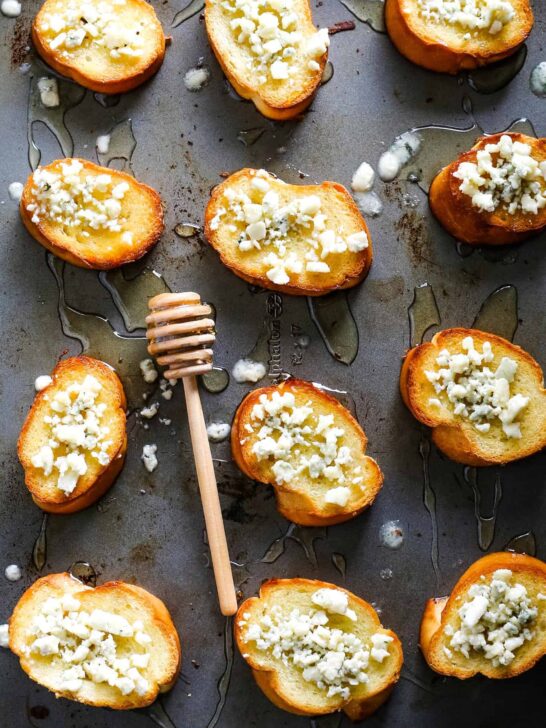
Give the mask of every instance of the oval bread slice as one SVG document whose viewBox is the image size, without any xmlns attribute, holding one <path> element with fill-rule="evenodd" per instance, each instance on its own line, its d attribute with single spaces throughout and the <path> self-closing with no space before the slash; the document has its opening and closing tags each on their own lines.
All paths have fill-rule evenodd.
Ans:
<svg viewBox="0 0 546 728">
<path fill-rule="evenodd" d="M 57 573 L 40 578 L 22 595 L 9 621 L 9 647 L 20 659 L 21 666 L 30 678 L 61 697 L 94 706 L 123 710 L 145 707 L 153 702 L 159 694 L 170 689 L 176 680 L 180 666 L 181 656 L 179 637 L 166 606 L 156 597 L 140 587 L 119 581 L 108 582 L 95 588 L 88 587 L 66 573 Z M 44 618 L 56 622 L 58 600 L 64 600 L 63 613 L 71 632 L 57 625 L 47 633 L 44 629 Z M 93 661 L 93 657 L 111 664 L 112 642 L 115 646 L 113 657 L 130 662 L 131 667 L 114 671 L 108 663 L 109 672 Z M 130 672 L 137 664 L 139 676 L 136 680 L 139 687 L 128 692 L 127 673 L 133 681 L 137 674 Z M 110 685 L 107 678 L 115 672 L 126 679 L 118 685 Z M 76 616 L 83 614 L 84 627 L 78 627 Z M 62 659 L 65 650 L 71 655 L 72 661 Z M 80 667 L 86 675 L 75 679 Z M 145 665 L 132 655 L 144 656 Z M 91 643 L 85 656 L 86 641 Z M 98 651 L 106 644 L 109 650 Z M 60 639 L 57 646 L 52 635 Z M 67 676 L 65 671 L 73 669 L 72 674 Z M 81 653 L 73 654 L 77 647 Z"/>
<path fill-rule="evenodd" d="M 437 447 L 453 460 L 472 466 L 481 466 L 506 463 L 523 458 L 539 451 L 546 446 L 546 394 L 542 372 L 538 363 L 526 352 L 518 346 L 496 335 L 472 329 L 454 328 L 437 333 L 430 342 L 415 347 L 407 353 L 402 366 L 400 378 L 401 395 L 412 413 L 420 422 L 432 428 L 432 438 Z M 492 359 L 483 363 L 492 373 L 501 373 L 506 366 L 505 358 L 518 365 L 509 383 L 509 397 L 520 396 L 529 399 L 515 418 L 503 423 L 496 415 L 492 419 L 480 418 L 474 422 L 467 416 L 454 415 L 455 402 L 449 400 L 447 389 L 437 392 L 433 382 L 427 377 L 426 371 L 436 373 L 441 369 L 448 371 L 445 361 L 436 362 L 444 350 L 458 358 L 458 367 L 461 363 L 460 356 L 469 354 L 462 344 L 469 337 L 473 340 L 475 350 L 481 353 L 488 342 L 491 347 Z M 475 425 L 490 424 L 488 431 L 480 431 Z M 510 370 L 515 364 L 508 364 Z M 493 380 L 506 377 L 492 377 Z M 465 398 L 459 397 L 457 403 Z"/>
<path fill-rule="evenodd" d="M 498 245 L 517 243 L 546 228 L 546 139 L 538 139 L 517 133 L 500 133 L 480 138 L 472 148 L 442 169 L 432 182 L 429 192 L 429 201 L 431 210 L 442 226 L 458 240 L 469 244 Z M 479 155 L 492 148 L 507 144 L 514 149 L 521 149 L 523 144 L 529 151 L 528 157 L 537 168 L 531 181 L 521 183 L 516 195 L 512 194 L 510 198 L 518 208 L 512 211 L 508 204 L 501 201 L 492 210 L 482 206 L 490 202 L 480 195 L 489 191 L 485 186 L 478 188 L 472 186 L 471 180 L 475 173 Z M 494 152 L 491 156 L 495 164 L 499 167 L 499 154 Z M 536 185 L 537 191 L 529 196 L 530 185 Z M 478 169 L 478 173 L 487 181 L 491 178 Z M 475 189 L 478 194 L 476 198 L 463 191 L 465 188 L 471 194 Z M 465 167 L 472 176 L 465 180 Z M 508 175 L 512 175 L 513 167 L 509 168 Z"/>
<path fill-rule="evenodd" d="M 353 720 L 361 720 L 375 711 L 389 696 L 399 677 L 403 662 L 402 647 L 395 633 L 382 627 L 378 615 L 370 604 L 346 590 L 331 584 L 316 580 L 295 578 L 270 580 L 261 586 L 259 596 L 246 600 L 239 609 L 235 619 L 234 631 L 239 650 L 251 668 L 256 682 L 268 698 L 279 708 L 300 715 L 322 715 L 342 710 Z M 312 662 L 306 663 L 303 654 L 306 650 L 300 639 L 309 635 L 302 619 L 321 611 L 323 627 L 329 630 L 337 630 L 354 635 L 362 644 L 351 649 L 368 652 L 367 658 L 360 653 L 355 660 L 363 658 L 366 680 L 349 687 L 342 679 L 340 686 L 343 691 L 328 695 L 330 684 L 320 688 L 314 676 L 304 672 L 306 664 L 317 664 L 315 657 L 323 658 L 318 647 Z M 283 654 L 279 643 L 270 645 L 256 641 L 274 634 L 275 630 L 265 626 L 268 617 L 281 624 L 282 632 L 294 640 L 295 644 Z M 346 666 L 345 660 L 340 660 L 343 664 L 335 663 L 340 675 Z M 384 645 L 379 653 L 371 647 L 380 644 Z M 293 659 L 298 653 L 303 659 L 299 664 Z M 314 649 L 307 644 L 307 652 L 312 653 Z M 263 634 L 258 633 L 263 624 Z M 281 651 L 274 655 L 274 649 Z"/>
<path fill-rule="evenodd" d="M 160 197 L 156 191 L 127 174 L 80 159 L 70 158 L 56 161 L 38 169 L 30 175 L 25 184 L 20 204 L 20 213 L 25 226 L 32 236 L 48 250 L 76 266 L 101 270 L 111 269 L 139 259 L 157 243 L 163 230 L 163 211 Z"/>
<path fill-rule="evenodd" d="M 269 0 L 265 2 L 250 0 L 244 4 L 231 0 L 205 0 L 205 21 L 208 38 L 214 53 L 228 80 L 240 96 L 253 102 L 258 110 L 266 117 L 277 120 L 291 119 L 300 114 L 309 106 L 320 83 L 326 61 L 329 42 L 328 31 L 324 29 L 317 31 L 313 23 L 309 0 Z"/>
<path fill-rule="evenodd" d="M 414 63 L 433 71 L 454 74 L 496 62 L 513 54 L 526 39 L 532 28 L 534 19 L 529 0 L 506 0 L 501 7 L 495 2 L 496 9 L 492 13 L 487 7 L 488 0 L 476 4 L 480 13 L 474 19 L 471 13 L 456 12 L 456 7 L 444 0 L 386 0 L 385 11 L 386 27 L 391 40 L 400 53 Z M 468 18 L 468 23 L 457 21 L 456 16 Z"/>
<path fill-rule="evenodd" d="M 353 518 L 372 504 L 383 483 L 383 476 L 375 460 L 366 455 L 367 438 L 357 421 L 339 401 L 311 383 L 295 379 L 291 379 L 275 386 L 260 388 L 249 393 L 238 407 L 232 426 L 231 443 L 234 460 L 243 473 L 256 481 L 274 485 L 278 509 L 285 518 L 301 525 L 322 526 L 337 524 Z"/>
<path fill-rule="evenodd" d="M 52 383 L 37 394 L 31 409 L 24 423 L 18 442 L 18 455 L 25 472 L 25 483 L 37 505 L 45 511 L 55 513 L 70 513 L 84 509 L 96 501 L 110 488 L 123 466 L 127 447 L 126 424 L 126 400 L 121 382 L 113 370 L 105 363 L 85 356 L 79 356 L 61 360 L 52 373 Z M 52 408 L 57 396 L 66 392 L 72 387 L 81 387 L 89 375 L 99 384 L 100 388 L 91 407 L 82 407 L 81 414 L 85 417 L 95 418 L 97 404 L 104 412 L 99 417 L 99 428 L 107 427 L 108 431 L 103 433 L 95 447 L 89 450 L 83 445 L 68 444 L 60 439 L 55 440 L 57 447 L 51 448 L 51 454 L 41 452 L 43 447 L 49 447 L 56 436 L 52 424 L 44 419 L 56 416 L 62 419 L 66 414 Z M 87 472 L 78 476 L 73 490 L 59 488 L 61 465 L 52 465 L 57 458 L 65 456 L 72 452 L 84 458 Z M 61 436 L 66 440 L 82 435 L 68 424 Z M 87 436 L 96 430 L 92 423 L 83 433 Z"/>
<path fill-rule="evenodd" d="M 478 560 L 461 576 L 449 597 L 427 600 L 420 629 L 420 647 L 427 662 L 432 669 L 441 674 L 464 679 L 480 674 L 492 679 L 503 679 L 513 677 L 532 668 L 546 652 L 546 563 L 524 554 L 502 552 L 490 554 Z M 462 620 L 459 611 L 465 603 L 471 602 L 476 598 L 469 594 L 469 588 L 486 584 L 489 588 L 493 579 L 499 576 L 506 578 L 505 569 L 512 574 L 507 583 L 509 588 L 514 588 L 517 584 L 524 587 L 530 604 L 521 608 L 522 619 L 529 617 L 529 606 L 537 611 L 536 616 L 525 624 L 533 636 L 519 647 L 509 643 L 513 657 L 501 653 L 505 664 L 494 664 L 493 658 L 486 658 L 484 650 L 468 649 L 468 657 L 453 646 L 452 641 L 458 644 Z M 502 629 L 502 622 L 495 626 L 481 625 L 478 620 L 478 627 L 485 626 L 485 633 Z M 509 632 L 514 636 L 512 627 Z M 477 609 L 480 604 L 474 602 Z"/>
<path fill-rule="evenodd" d="M 165 53 L 165 37 L 153 6 L 143 0 L 46 0 L 34 20 L 32 28 L 32 38 L 37 51 L 47 64 L 55 70 L 94 91 L 109 94 L 123 93 L 137 87 L 157 72 L 163 61 Z"/>
<path fill-rule="evenodd" d="M 263 170 L 241 169 L 214 188 L 205 213 L 205 236 L 225 265 L 243 280 L 265 288 L 295 295 L 323 295 L 334 290 L 354 287 L 366 277 L 372 262 L 372 245 L 369 230 L 352 197 L 343 186 L 333 182 L 324 182 L 320 185 L 293 185 L 285 183 Z"/>
</svg>

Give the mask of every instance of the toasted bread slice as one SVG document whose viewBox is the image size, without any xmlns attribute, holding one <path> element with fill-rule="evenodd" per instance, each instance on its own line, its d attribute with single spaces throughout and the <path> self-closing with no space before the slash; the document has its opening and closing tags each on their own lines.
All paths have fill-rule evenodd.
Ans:
<svg viewBox="0 0 546 728">
<path fill-rule="evenodd" d="M 367 439 L 358 422 L 337 400 L 311 383 L 291 378 L 277 385 L 254 390 L 245 397 L 236 412 L 231 431 L 231 443 L 234 460 L 240 469 L 250 478 L 274 486 L 279 512 L 288 519 L 301 525 L 322 526 L 337 524 L 353 518 L 372 504 L 383 483 L 383 476 L 376 461 L 365 454 Z"/>
<path fill-rule="evenodd" d="M 25 472 L 25 482 L 36 504 L 45 511 L 55 513 L 70 513 L 86 508 L 99 498 L 110 488 L 123 466 L 127 447 L 126 424 L 126 400 L 121 382 L 113 370 L 105 363 L 85 356 L 79 356 L 60 361 L 52 373 L 52 383 L 37 394 L 22 429 L 18 442 L 18 455 Z M 69 405 L 65 405 L 67 392 L 71 402 L 82 402 L 69 411 Z M 73 460 L 64 460 L 70 454 L 77 457 Z M 87 440 L 85 444 L 80 444 L 83 438 Z"/>
<path fill-rule="evenodd" d="M 454 328 L 437 333 L 430 342 L 415 347 L 407 353 L 401 369 L 400 386 L 403 399 L 414 416 L 422 423 L 432 428 L 432 438 L 437 447 L 453 460 L 472 466 L 482 466 L 507 463 L 536 453 L 546 446 L 546 394 L 542 372 L 538 363 L 523 349 L 496 335 L 472 329 Z M 468 395 L 452 389 L 450 400 L 443 376 L 432 382 L 426 372 L 434 379 L 442 370 L 448 372 L 452 366 L 446 362 L 445 349 L 457 368 L 465 362 L 460 357 L 472 354 L 465 346 L 469 336 L 473 342 L 472 350 L 480 355 L 490 349 L 477 370 L 488 369 L 490 373 L 477 374 L 472 367 L 454 375 L 454 384 L 467 387 L 466 379 L 480 377 L 486 388 L 471 389 Z M 489 412 L 472 420 L 473 411 L 472 391 L 476 392 L 476 406 L 500 407 L 500 412 Z M 487 393 L 489 387 L 499 387 L 496 405 Z M 454 410 L 461 402 L 467 409 L 467 413 L 455 414 Z M 507 402 L 515 397 L 511 405 Z"/>
<path fill-rule="evenodd" d="M 86 160 L 70 158 L 55 161 L 49 165 L 39 168 L 27 178 L 20 204 L 20 213 L 25 226 L 32 236 L 48 250 L 76 266 L 101 270 L 111 269 L 141 258 L 157 243 L 163 230 L 163 212 L 161 200 L 156 191 L 125 173 L 99 166 Z"/>
<path fill-rule="evenodd" d="M 546 228 L 546 138 L 538 139 L 517 133 L 500 133 L 480 138 L 473 147 L 441 170 L 432 182 L 429 192 L 429 201 L 432 212 L 447 231 L 460 241 L 478 245 L 499 245 L 517 243 Z M 491 191 L 491 175 L 485 170 L 491 162 L 504 175 L 511 176 L 519 186 L 515 190 L 511 187 L 507 198 L 503 199 L 503 182 Z M 513 173 L 512 156 L 516 151 L 521 161 L 521 149 L 529 150 L 523 155 L 534 170 L 526 180 Z M 474 182 L 478 174 L 483 183 L 478 186 Z"/>
<path fill-rule="evenodd" d="M 466 679 L 480 673 L 490 678 L 501 679 L 513 677 L 532 668 L 546 652 L 546 563 L 524 554 L 502 552 L 487 555 L 471 565 L 458 581 L 449 597 L 427 600 L 420 629 L 420 647 L 429 666 L 440 674 Z M 483 635 L 484 643 L 471 645 L 468 639 L 475 640 L 477 632 Z M 504 601 L 505 614 L 497 614 L 497 606 Z M 483 607 L 495 616 L 494 621 L 483 615 Z M 508 631 L 502 635 L 504 623 L 509 623 Z M 468 602 L 473 602 L 467 617 Z M 510 642 L 510 638 L 515 638 L 518 642 Z M 458 612 L 463 608 L 464 617 Z M 507 590 L 517 588 L 512 593 Z"/>
<path fill-rule="evenodd" d="M 268 0 L 264 2 L 251 1 L 246 3 L 237 3 L 233 0 L 205 0 L 205 21 L 208 38 L 214 53 L 226 77 L 240 96 L 253 102 L 258 110 L 266 117 L 276 120 L 292 119 L 303 112 L 310 104 L 320 83 L 326 62 L 329 42 L 328 31 L 324 29 L 317 31 L 313 24 L 309 0 Z"/>
<path fill-rule="evenodd" d="M 353 720 L 361 720 L 376 710 L 389 696 L 399 677 L 403 661 L 402 647 L 398 638 L 392 631 L 383 628 L 376 612 L 370 604 L 345 589 L 317 580 L 295 578 L 269 580 L 261 586 L 259 596 L 248 599 L 240 607 L 235 619 L 234 631 L 239 650 L 251 668 L 256 682 L 268 698 L 281 709 L 301 715 L 322 715 L 342 710 Z M 312 641 L 306 640 L 317 625 L 323 639 L 328 639 L 323 630 L 344 632 L 335 647 L 322 649 Z M 332 677 L 332 662 L 330 662 L 329 677 L 320 677 L 321 667 L 335 655 L 340 658 L 336 665 L 337 675 Z M 346 654 L 342 649 L 341 640 L 345 640 Z M 280 642 L 278 624 L 283 638 Z M 267 627 L 270 618 L 273 626 Z M 354 684 L 349 684 L 350 674 Z"/>
<path fill-rule="evenodd" d="M 87 587 L 67 573 L 57 573 L 40 578 L 22 595 L 9 621 L 9 647 L 20 659 L 21 666 L 31 679 L 50 690 L 57 696 L 94 706 L 123 710 L 143 707 L 152 703 L 159 693 L 169 690 L 177 679 L 181 658 L 180 641 L 175 627 L 164 603 L 141 587 L 119 581 L 108 582 L 95 588 Z"/>
<path fill-rule="evenodd" d="M 322 295 L 334 290 L 354 287 L 366 277 L 372 261 L 372 245 L 369 230 L 353 199 L 343 186 L 332 182 L 324 182 L 320 185 L 290 185 L 262 170 L 242 169 L 214 188 L 205 212 L 205 237 L 220 255 L 222 262 L 242 279 L 265 288 L 295 295 Z"/>
<path fill-rule="evenodd" d="M 153 6 L 143 0 L 46 0 L 34 20 L 32 27 L 32 39 L 39 54 L 50 67 L 85 87 L 97 92 L 108 94 L 124 93 L 138 86 L 156 73 L 163 61 L 165 53 L 165 37 Z"/>
<path fill-rule="evenodd" d="M 440 0 L 386 0 L 385 17 L 387 32 L 398 51 L 413 63 L 433 71 L 452 74 L 490 64 L 512 55 L 523 43 L 531 31 L 534 19 L 529 0 L 508 0 L 491 12 L 486 3 L 476 3 L 476 11 L 457 12 L 453 4 Z"/>
</svg>

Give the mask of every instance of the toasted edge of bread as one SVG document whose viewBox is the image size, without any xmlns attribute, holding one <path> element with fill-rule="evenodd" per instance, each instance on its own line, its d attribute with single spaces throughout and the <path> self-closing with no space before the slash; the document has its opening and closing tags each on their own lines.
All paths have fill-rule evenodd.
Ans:
<svg viewBox="0 0 546 728">
<path fill-rule="evenodd" d="M 25 483 L 35 503 L 46 512 L 67 514 L 84 509 L 99 499 L 112 485 L 123 467 L 127 448 L 126 421 L 125 415 L 126 399 L 122 384 L 115 372 L 104 362 L 85 356 L 77 356 L 60 361 L 52 372 L 52 383 L 36 394 L 34 401 L 22 427 L 17 446 L 18 456 L 25 473 Z M 112 400 L 115 413 L 108 421 L 114 441 L 110 462 L 103 466 L 94 460 L 93 470 L 80 477 L 73 492 L 67 495 L 57 488 L 52 492 L 46 477 L 41 470 L 33 466 L 31 460 L 35 452 L 35 446 L 32 442 L 31 429 L 36 418 L 41 417 L 50 409 L 46 399 L 63 381 L 64 386 L 68 386 L 77 374 L 82 379 L 88 374 L 95 376 L 103 386 L 109 388 L 108 398 Z"/>
<path fill-rule="evenodd" d="M 276 285 L 266 275 L 265 267 L 248 262 L 245 258 L 246 253 L 240 253 L 230 240 L 225 240 L 225 224 L 221 222 L 217 230 L 211 229 L 211 223 L 217 212 L 226 189 L 234 188 L 241 185 L 245 186 L 255 174 L 256 170 L 245 168 L 234 173 L 213 189 L 205 213 L 204 235 L 207 241 L 218 253 L 223 264 L 244 281 L 268 289 L 292 295 L 309 296 L 321 296 L 336 290 L 352 288 L 365 279 L 372 264 L 373 252 L 371 235 L 367 225 L 354 200 L 344 186 L 334 182 L 326 181 L 318 185 L 291 185 L 270 175 L 269 182 L 284 189 L 288 188 L 298 197 L 324 192 L 324 194 L 336 208 L 343 209 L 344 218 L 350 221 L 354 228 L 353 232 L 365 232 L 368 239 L 368 246 L 360 252 L 354 253 L 348 252 L 330 255 L 332 269 L 329 273 L 313 274 L 314 281 L 308 284 L 296 282 L 305 274 L 293 274 L 293 279 L 287 285 Z M 347 256 L 354 258 L 355 264 L 342 278 L 335 276 L 338 261 L 347 260 Z M 264 257 L 271 251 L 264 248 Z"/>
<path fill-rule="evenodd" d="M 303 113 L 311 103 L 320 85 L 328 56 L 328 52 L 316 59 L 319 65 L 319 69 L 310 74 L 308 82 L 295 90 L 287 89 L 286 94 L 280 96 L 273 89 L 269 89 L 269 83 L 261 87 L 252 84 L 251 79 L 240 74 L 234 61 L 229 52 L 236 42 L 228 38 L 229 30 L 226 30 L 222 11 L 212 0 L 205 0 L 205 26 L 210 45 L 224 74 L 239 96 L 252 102 L 260 113 L 267 118 L 279 121 L 292 119 Z M 316 32 L 308 0 L 298 0 L 302 15 L 297 29 L 306 36 Z"/>
<path fill-rule="evenodd" d="M 496 144 L 505 133 L 498 133 L 493 135 L 480 137 L 469 151 L 462 154 L 438 173 L 431 184 L 429 192 L 429 202 L 431 211 L 445 229 L 457 239 L 468 244 L 481 245 L 501 245 L 518 243 L 546 228 L 546 209 L 542 209 L 535 215 L 518 212 L 511 215 L 501 207 L 493 212 L 481 212 L 472 205 L 471 198 L 460 191 L 461 180 L 457 179 L 454 174 L 462 162 L 476 162 L 476 153 L 488 144 Z M 506 134 L 516 141 L 530 145 L 534 154 L 542 161 L 546 159 L 546 139 L 530 137 L 526 135 L 511 132 Z"/>
<path fill-rule="evenodd" d="M 261 585 L 258 597 L 249 598 L 240 606 L 234 621 L 234 632 L 239 651 L 251 668 L 254 679 L 269 700 L 278 707 L 288 712 L 299 715 L 323 715 L 342 710 L 353 721 L 361 720 L 375 712 L 388 698 L 399 678 L 403 662 L 402 646 L 396 634 L 390 630 L 383 628 L 376 612 L 370 604 L 342 587 L 318 580 L 299 578 L 291 579 L 272 579 Z M 244 620 L 244 614 L 260 603 L 273 599 L 275 590 L 290 588 L 308 593 L 324 588 L 335 589 L 346 593 L 349 599 L 349 607 L 372 621 L 375 627 L 393 638 L 388 647 L 394 662 L 385 678 L 373 692 L 352 697 L 346 702 L 339 697 L 332 699 L 325 696 L 323 706 L 305 700 L 305 696 L 297 701 L 292 700 L 283 688 L 283 684 L 275 670 L 269 670 L 263 666 L 253 653 L 260 654 L 257 650 L 251 648 L 243 639 L 243 626 L 239 623 Z M 365 686 L 358 686 L 354 692 L 365 692 Z M 302 693 L 306 684 L 302 677 Z"/>
<path fill-rule="evenodd" d="M 528 657 L 522 655 L 533 647 L 533 641 L 519 648 L 512 663 L 505 667 L 493 667 L 486 659 L 475 659 L 472 667 L 472 656 L 468 660 L 468 668 L 452 664 L 442 649 L 443 628 L 459 608 L 456 602 L 457 598 L 463 595 L 472 584 L 478 581 L 481 575 L 488 576 L 498 569 L 511 569 L 515 574 L 528 573 L 542 582 L 542 589 L 546 590 L 546 564 L 536 558 L 523 554 L 508 552 L 498 552 L 482 557 L 471 565 L 458 580 L 449 597 L 433 598 L 426 602 L 420 628 L 419 644 L 424 657 L 429 666 L 438 673 L 462 679 L 467 679 L 481 673 L 489 678 L 502 679 L 513 677 L 532 668 L 546 652 L 546 639 L 542 638 L 542 650 L 539 642 L 535 653 Z M 544 625 L 544 614 L 541 619 Z"/>
<path fill-rule="evenodd" d="M 454 328 L 436 333 L 431 341 L 417 346 L 408 351 L 403 362 L 400 375 L 400 391 L 405 404 L 417 420 L 432 428 L 432 439 L 438 448 L 454 461 L 473 466 L 484 466 L 508 463 L 536 453 L 546 446 L 546 393 L 542 371 L 538 363 L 522 348 L 496 335 L 474 329 Z M 496 360 L 499 354 L 515 359 L 519 365 L 516 380 L 521 379 L 523 367 L 527 377 L 533 378 L 537 388 L 536 396 L 528 405 L 533 408 L 533 415 L 538 417 L 539 423 L 532 435 L 532 443 L 525 445 L 525 431 L 521 440 L 515 440 L 514 444 L 521 443 L 514 453 L 504 445 L 500 447 L 495 432 L 481 433 L 465 418 L 455 416 L 444 407 L 440 410 L 428 403 L 428 398 L 437 396 L 424 374 L 424 363 L 433 350 L 438 352 L 452 341 L 456 341 L 460 350 L 460 343 L 466 336 L 471 336 L 482 345 L 484 341 L 489 341 L 492 345 Z M 519 421 L 523 425 L 529 416 L 529 409 L 525 409 Z"/>
<path fill-rule="evenodd" d="M 122 211 L 134 218 L 125 228 L 133 234 L 133 243 L 129 245 L 108 236 L 112 233 L 102 230 L 93 230 L 91 237 L 93 241 L 100 241 L 104 245 L 109 242 L 111 250 L 91 250 L 88 243 L 81 243 L 75 236 L 72 228 L 67 234 L 60 224 L 43 219 L 36 223 L 32 222 L 32 213 L 27 210 L 27 205 L 33 202 L 33 172 L 29 176 L 24 187 L 20 203 L 20 214 L 24 225 L 33 238 L 49 251 L 75 266 L 98 270 L 108 270 L 140 259 L 158 242 L 164 227 L 162 202 L 157 192 L 150 187 L 136 180 L 130 175 L 111 168 L 103 167 L 86 160 L 78 159 L 83 164 L 85 172 L 93 175 L 108 174 L 117 182 L 125 182 L 129 184 L 129 191 L 122 201 Z M 42 168 L 54 171 L 56 167 L 62 163 L 68 163 L 72 159 L 59 159 Z M 122 233 L 114 233 L 119 237 Z M 115 249 L 121 246 L 122 250 Z"/>
<path fill-rule="evenodd" d="M 122 62 L 112 61 L 108 74 L 98 71 L 92 74 L 82 68 L 77 57 L 65 58 L 59 49 L 52 50 L 40 30 L 40 25 L 43 17 L 49 10 L 49 5 L 54 4 L 53 0 L 46 0 L 34 18 L 31 31 L 32 40 L 38 53 L 49 66 L 59 73 L 73 80 L 82 86 L 96 92 L 107 94 L 125 93 L 141 85 L 158 71 L 164 60 L 166 45 L 164 33 L 153 6 L 144 0 L 126 0 L 126 7 L 130 5 L 139 14 L 146 15 L 150 24 L 153 28 L 154 43 L 145 45 L 146 57 Z M 88 55 L 96 54 L 97 50 L 88 49 Z"/>
<path fill-rule="evenodd" d="M 531 31 L 534 20 L 533 13 L 528 0 L 513 0 L 512 4 L 518 15 L 497 35 L 489 36 L 484 32 L 475 40 L 464 41 L 464 30 L 448 26 L 443 27 L 419 18 L 415 0 L 386 0 L 385 11 L 385 19 L 387 31 L 393 44 L 402 55 L 415 64 L 432 71 L 455 75 L 463 70 L 469 70 L 499 61 L 515 53 L 525 40 Z"/>
<path fill-rule="evenodd" d="M 371 506 L 383 484 L 383 475 L 376 461 L 365 454 L 367 443 L 366 435 L 357 421 L 345 407 L 334 397 L 316 387 L 310 382 L 294 379 L 290 379 L 279 384 L 254 390 L 245 397 L 239 406 L 234 417 L 231 433 L 231 445 L 234 461 L 241 471 L 251 479 L 274 486 L 277 508 L 284 517 L 297 524 L 308 526 L 321 526 L 334 525 L 352 519 Z M 312 399 L 326 407 L 330 412 L 343 418 L 345 427 L 357 434 L 360 443 L 362 459 L 370 471 L 365 473 L 364 493 L 357 499 L 353 498 L 344 506 L 325 503 L 320 504 L 304 490 L 286 483 L 278 484 L 272 481 L 267 472 L 271 463 L 267 460 L 263 466 L 250 451 L 250 445 L 240 444 L 243 439 L 249 439 L 244 430 L 245 423 L 249 422 L 251 409 L 257 403 L 261 394 L 268 394 L 274 391 L 292 391 L 295 395 L 304 393 L 306 400 Z"/>
<path fill-rule="evenodd" d="M 176 682 L 181 662 L 181 652 L 179 636 L 166 606 L 160 599 L 139 586 L 119 581 L 111 581 L 94 588 L 85 585 L 67 573 L 56 573 L 39 578 L 23 594 L 16 605 L 9 621 L 9 647 L 20 659 L 21 668 L 31 679 L 55 693 L 56 697 L 62 697 L 92 706 L 123 710 L 145 707 L 153 702 L 159 694 L 170 690 Z M 78 597 L 84 603 L 89 602 L 94 608 L 107 609 L 112 599 L 116 605 L 116 596 L 120 595 L 125 603 L 118 605 L 114 612 L 127 617 L 127 602 L 134 609 L 135 617 L 143 621 L 146 628 L 162 639 L 163 643 L 160 647 L 151 643 L 152 656 L 146 674 L 150 679 L 149 670 L 153 667 L 154 651 L 161 650 L 161 659 L 164 663 L 163 673 L 154 677 L 152 690 L 141 696 L 134 693 L 125 695 L 104 683 L 96 683 L 86 680 L 83 688 L 77 694 L 57 689 L 53 675 L 46 679 L 36 674 L 37 668 L 33 664 L 33 658 L 25 655 L 25 648 L 30 637 L 28 630 L 31 615 L 40 603 L 51 597 L 61 597 L 67 593 Z M 40 660 L 37 667 L 45 670 Z"/>
</svg>

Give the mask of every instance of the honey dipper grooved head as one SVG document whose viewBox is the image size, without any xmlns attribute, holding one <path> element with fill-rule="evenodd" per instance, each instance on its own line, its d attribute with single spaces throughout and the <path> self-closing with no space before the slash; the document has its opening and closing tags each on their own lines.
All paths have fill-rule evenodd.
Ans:
<svg viewBox="0 0 546 728">
<path fill-rule="evenodd" d="M 151 313 L 146 317 L 148 346 L 148 352 L 157 359 L 158 364 L 166 367 L 165 376 L 170 379 L 178 379 L 186 376 L 203 374 L 212 369 L 212 349 L 208 348 L 215 341 L 214 321 L 210 316 L 213 310 L 209 305 L 201 303 L 200 295 L 190 292 L 184 293 L 165 293 L 151 298 L 148 303 Z"/>
</svg>

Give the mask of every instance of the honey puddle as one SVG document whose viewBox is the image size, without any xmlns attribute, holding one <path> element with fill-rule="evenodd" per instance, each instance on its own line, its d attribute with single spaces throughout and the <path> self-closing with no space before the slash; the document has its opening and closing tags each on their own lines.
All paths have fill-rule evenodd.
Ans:
<svg viewBox="0 0 546 728">
<path fill-rule="evenodd" d="M 173 28 L 177 27 L 189 19 L 203 10 L 205 5 L 205 0 L 192 0 L 175 14 L 171 26 Z"/>
<path fill-rule="evenodd" d="M 516 553 L 525 554 L 536 557 L 537 549 L 536 537 L 533 531 L 529 531 L 525 533 L 515 536 L 508 542 L 504 548 L 505 551 L 511 551 Z"/>
<path fill-rule="evenodd" d="M 37 571 L 41 571 L 45 565 L 47 558 L 47 526 L 49 518 L 49 513 L 43 513 L 43 515 L 39 533 L 33 547 L 32 556 L 32 562 Z"/>
<path fill-rule="evenodd" d="M 382 33 L 386 32 L 384 17 L 384 0 L 341 0 L 342 5 L 346 8 L 359 20 L 368 24 L 371 28 L 377 32 Z"/>
<path fill-rule="evenodd" d="M 309 314 L 323 340 L 328 351 L 336 361 L 349 365 L 355 360 L 359 349 L 359 335 L 358 328 L 350 307 L 346 291 L 338 291 L 325 296 L 315 297 L 307 297 Z"/>
</svg>

